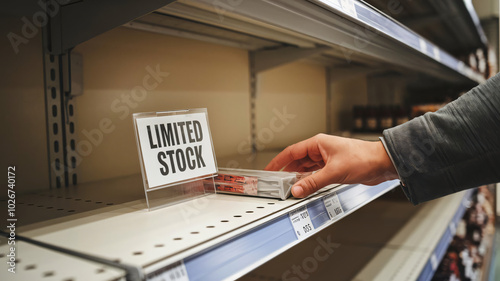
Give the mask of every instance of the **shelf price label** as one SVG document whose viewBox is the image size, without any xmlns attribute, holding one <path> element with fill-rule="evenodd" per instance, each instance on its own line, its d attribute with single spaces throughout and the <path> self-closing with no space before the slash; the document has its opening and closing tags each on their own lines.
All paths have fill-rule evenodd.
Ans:
<svg viewBox="0 0 500 281">
<path fill-rule="evenodd" d="M 440 62 L 441 60 L 440 55 L 440 51 L 438 47 L 434 46 L 433 53 L 435 60 L 439 61 Z"/>
<path fill-rule="evenodd" d="M 158 272 L 154 273 L 153 274 L 148 276 L 147 280 L 152 281 L 189 281 L 186 268 L 183 261 L 182 260 L 180 261 L 175 263 Z"/>
<path fill-rule="evenodd" d="M 461 61 L 459 61 L 457 67 L 458 71 L 461 73 L 465 72 L 465 64 Z"/>
<path fill-rule="evenodd" d="M 455 234 L 457 229 L 455 223 L 453 222 L 451 222 L 449 226 L 450 231 L 453 236 Z"/>
<path fill-rule="evenodd" d="M 347 14 L 355 18 L 357 18 L 357 15 L 354 0 L 340 0 L 340 3 L 343 11 Z"/>
<path fill-rule="evenodd" d="M 423 38 L 419 38 L 420 49 L 424 54 L 427 53 L 427 45 L 424 39 Z"/>
<path fill-rule="evenodd" d="M 312 223 L 311 219 L 306 206 L 304 206 L 289 213 L 289 217 L 298 239 L 303 239 L 307 237 L 313 233 L 314 231 L 314 227 Z"/>
<path fill-rule="evenodd" d="M 431 266 L 434 272 L 436 270 L 439 264 L 438 260 L 437 259 L 436 254 L 432 254 L 430 261 L 431 262 Z"/>
<path fill-rule="evenodd" d="M 332 192 L 334 193 L 328 195 L 324 197 L 323 201 L 328 214 L 331 220 L 338 216 L 341 216 L 344 212 L 340 203 L 338 196 L 336 192 Z"/>
</svg>

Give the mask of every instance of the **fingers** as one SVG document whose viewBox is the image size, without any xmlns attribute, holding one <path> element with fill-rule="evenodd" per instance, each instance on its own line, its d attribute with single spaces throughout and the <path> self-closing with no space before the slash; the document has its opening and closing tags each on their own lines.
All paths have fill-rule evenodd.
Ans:
<svg viewBox="0 0 500 281">
<path fill-rule="evenodd" d="M 301 198 L 305 197 L 328 185 L 333 183 L 333 178 L 330 171 L 327 169 L 322 169 L 317 172 L 298 181 L 292 188 L 292 193 L 294 197 Z"/>
<path fill-rule="evenodd" d="M 300 169 L 296 171 L 299 172 L 311 172 L 316 171 L 323 168 L 326 165 L 322 164 L 317 164 L 317 165 L 307 168 L 300 168 Z"/>
<path fill-rule="evenodd" d="M 310 168 L 314 166 L 318 166 L 324 163 L 322 161 L 320 162 L 312 161 L 308 156 L 304 158 L 297 160 L 295 160 L 288 164 L 283 170 L 289 172 L 296 172 L 294 171 L 300 172 L 301 170 Z"/>
<path fill-rule="evenodd" d="M 291 163 L 292 161 L 297 160 L 303 158 L 308 155 L 307 154 L 307 148 L 305 151 L 300 145 L 299 147 L 300 142 L 290 146 L 285 149 L 281 152 L 266 166 L 265 170 L 269 170 L 274 171 L 280 170 L 284 167 Z"/>
<path fill-rule="evenodd" d="M 321 158 L 321 154 L 319 150 L 317 140 L 313 137 L 290 146 L 285 149 L 280 153 L 266 166 L 265 170 L 276 171 L 281 169 L 289 164 L 295 160 L 298 160 L 309 156 L 312 160 L 317 161 Z"/>
</svg>

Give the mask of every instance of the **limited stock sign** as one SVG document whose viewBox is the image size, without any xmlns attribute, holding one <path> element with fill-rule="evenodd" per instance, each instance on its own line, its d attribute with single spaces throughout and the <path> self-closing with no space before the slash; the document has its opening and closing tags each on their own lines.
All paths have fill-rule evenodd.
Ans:
<svg viewBox="0 0 500 281">
<path fill-rule="evenodd" d="M 206 109 L 196 109 L 177 112 L 157 114 L 145 113 L 134 114 L 134 119 L 139 152 L 142 162 L 143 168 L 148 184 L 148 189 L 152 189 L 207 176 L 217 173 L 217 169 L 208 122 Z"/>
</svg>

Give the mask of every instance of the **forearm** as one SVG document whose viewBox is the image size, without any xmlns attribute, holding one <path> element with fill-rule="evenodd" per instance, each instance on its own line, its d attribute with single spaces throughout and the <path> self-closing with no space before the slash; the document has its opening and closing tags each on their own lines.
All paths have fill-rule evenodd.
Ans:
<svg viewBox="0 0 500 281">
<path fill-rule="evenodd" d="M 384 131 L 386 146 L 401 180 L 404 185 L 404 189 L 411 202 L 416 204 L 455 192 L 483 184 L 496 182 L 500 181 L 500 76 L 496 75 L 485 83 L 473 89 L 460 98 L 434 113 L 428 113 L 402 125 Z"/>
</svg>

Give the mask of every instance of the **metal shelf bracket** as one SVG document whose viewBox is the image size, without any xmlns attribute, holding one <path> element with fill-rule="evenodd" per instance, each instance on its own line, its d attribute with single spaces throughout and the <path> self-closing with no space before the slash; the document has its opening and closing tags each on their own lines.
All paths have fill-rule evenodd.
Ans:
<svg viewBox="0 0 500 281">
<path fill-rule="evenodd" d="M 315 48 L 299 48 L 286 46 L 281 48 L 261 50 L 253 52 L 253 56 L 252 56 L 254 67 L 254 71 L 258 73 L 283 65 L 321 53 L 331 49 L 331 48 L 322 46 Z"/>
<path fill-rule="evenodd" d="M 77 184 L 77 175 L 78 165 L 81 161 L 83 153 L 79 153 L 76 135 L 75 101 L 72 97 L 82 94 L 82 64 L 81 56 L 70 52 L 58 55 L 49 54 L 49 37 L 46 29 L 44 31 L 44 52 L 43 56 L 44 70 L 44 87 L 46 112 L 47 144 L 49 167 L 50 188 L 58 188 L 65 187 Z"/>
</svg>

